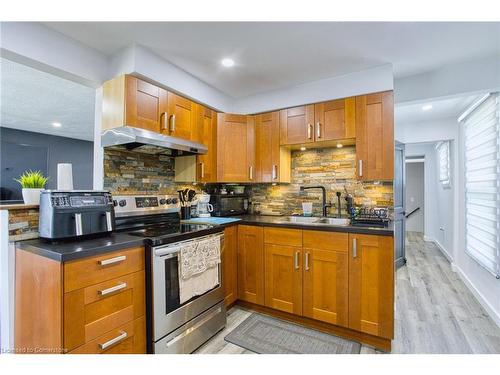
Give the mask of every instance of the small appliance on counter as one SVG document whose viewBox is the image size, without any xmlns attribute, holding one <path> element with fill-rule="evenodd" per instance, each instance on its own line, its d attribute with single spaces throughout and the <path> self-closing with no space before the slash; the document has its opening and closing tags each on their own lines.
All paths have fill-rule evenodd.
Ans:
<svg viewBox="0 0 500 375">
<path fill-rule="evenodd" d="M 213 207 L 213 211 L 212 215 L 218 217 L 225 216 L 242 215 L 247 213 L 248 209 L 248 196 L 245 194 L 210 194 L 210 202 Z"/>
<path fill-rule="evenodd" d="M 380 228 L 388 227 L 389 221 L 390 221 L 387 207 L 351 207 L 350 210 L 351 224 L 355 226 L 374 227 L 382 227 Z"/>
<path fill-rule="evenodd" d="M 106 235 L 113 231 L 115 218 L 113 202 L 110 192 L 106 191 L 78 190 L 43 190 L 40 196 L 39 219 L 39 234 L 41 238 L 49 241 L 72 240 L 101 235 Z"/>
<path fill-rule="evenodd" d="M 197 215 L 198 217 L 203 218 L 207 218 L 211 217 L 211 214 L 214 210 L 214 208 L 210 201 L 211 196 L 209 194 L 203 193 L 202 194 L 198 196 Z"/>
</svg>

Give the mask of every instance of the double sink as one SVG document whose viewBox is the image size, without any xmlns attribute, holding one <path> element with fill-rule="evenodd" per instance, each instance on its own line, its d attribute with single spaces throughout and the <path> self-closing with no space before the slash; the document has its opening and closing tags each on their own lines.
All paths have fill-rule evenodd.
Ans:
<svg viewBox="0 0 500 375">
<path fill-rule="evenodd" d="M 337 218 L 315 217 L 293 216 L 286 216 L 288 217 L 283 217 L 281 221 L 288 223 L 294 223 L 308 225 L 314 225 L 314 226 L 318 225 L 339 226 L 346 226 L 350 225 L 350 220 L 346 218 Z"/>
</svg>

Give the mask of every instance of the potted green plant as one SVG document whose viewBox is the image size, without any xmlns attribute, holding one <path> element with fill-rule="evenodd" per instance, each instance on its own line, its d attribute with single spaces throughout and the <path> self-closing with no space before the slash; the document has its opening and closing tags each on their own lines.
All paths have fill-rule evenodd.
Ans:
<svg viewBox="0 0 500 375">
<path fill-rule="evenodd" d="M 22 185 L 22 191 L 23 199 L 25 204 L 39 204 L 40 200 L 40 193 L 44 188 L 48 180 L 40 171 L 36 171 L 28 170 L 23 173 L 18 179 L 14 179 Z"/>
</svg>

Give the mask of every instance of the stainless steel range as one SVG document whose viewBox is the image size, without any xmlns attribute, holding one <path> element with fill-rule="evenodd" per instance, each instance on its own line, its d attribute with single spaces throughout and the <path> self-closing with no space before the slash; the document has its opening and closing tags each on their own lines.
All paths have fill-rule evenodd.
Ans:
<svg viewBox="0 0 500 375">
<path fill-rule="evenodd" d="M 165 353 L 191 353 L 226 325 L 226 313 L 220 263 L 216 270 L 218 279 L 214 287 L 181 303 L 181 291 L 179 266 L 180 252 L 183 247 L 204 243 L 218 243 L 223 250 L 223 233 L 221 227 L 205 225 L 181 224 L 179 214 L 180 206 L 176 196 L 163 195 L 159 196 L 114 196 L 116 223 L 117 231 L 125 231 L 131 235 L 140 236 L 146 238 L 147 274 L 146 278 L 147 326 L 148 352 L 160 354 Z"/>
</svg>

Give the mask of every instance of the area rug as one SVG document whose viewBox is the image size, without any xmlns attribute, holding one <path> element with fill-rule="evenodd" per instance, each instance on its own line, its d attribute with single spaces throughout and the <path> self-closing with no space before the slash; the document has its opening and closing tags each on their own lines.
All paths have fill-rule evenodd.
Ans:
<svg viewBox="0 0 500 375">
<path fill-rule="evenodd" d="M 348 340 L 281 320 L 256 313 L 252 313 L 248 318 L 239 325 L 224 338 L 226 341 L 259 354 L 359 354 L 361 347 L 359 343 Z"/>
</svg>

